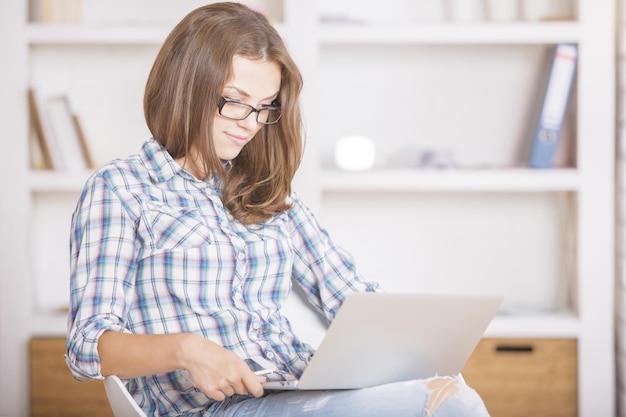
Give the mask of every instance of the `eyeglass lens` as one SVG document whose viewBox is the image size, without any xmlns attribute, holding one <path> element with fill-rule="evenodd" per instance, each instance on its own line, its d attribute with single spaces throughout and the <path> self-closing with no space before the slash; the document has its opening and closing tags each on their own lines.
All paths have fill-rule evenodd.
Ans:
<svg viewBox="0 0 626 417">
<path fill-rule="evenodd" d="M 279 120 L 281 113 L 280 109 L 276 108 L 265 108 L 257 109 L 247 104 L 223 100 L 221 104 L 220 114 L 225 117 L 236 120 L 242 120 L 248 117 L 252 112 L 256 112 L 256 121 L 263 124 L 271 124 L 276 122 Z"/>
</svg>

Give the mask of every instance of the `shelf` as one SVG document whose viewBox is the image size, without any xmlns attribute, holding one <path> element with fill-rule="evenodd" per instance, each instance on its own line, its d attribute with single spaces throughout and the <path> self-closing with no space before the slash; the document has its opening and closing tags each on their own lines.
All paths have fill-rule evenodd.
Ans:
<svg viewBox="0 0 626 417">
<path fill-rule="evenodd" d="M 573 315 L 564 313 L 560 314 L 553 314 L 519 315 L 497 315 L 488 327 L 483 337 L 510 338 L 578 338 L 580 334 L 580 328 L 579 319 Z"/>
<path fill-rule="evenodd" d="M 440 44 L 535 44 L 576 43 L 581 39 L 581 25 L 577 22 L 554 22 L 552 23 L 524 23 L 502 24 L 489 23 L 475 24 L 453 24 L 387 25 L 325 24 L 319 25 L 318 35 L 320 43 L 324 45 L 357 44 L 421 44 L 425 45 Z"/>
<path fill-rule="evenodd" d="M 27 28 L 27 39 L 31 45 L 95 45 L 99 44 L 103 45 L 110 44 L 131 45 L 135 44 L 142 45 L 157 45 L 163 42 L 163 41 L 172 28 L 163 26 L 134 26 L 130 27 L 126 26 L 93 26 L 71 25 L 29 24 Z"/>
<path fill-rule="evenodd" d="M 364 25 L 326 24 L 318 25 L 317 36 L 321 45 L 360 44 L 493 44 L 552 44 L 562 42 L 578 43 L 580 36 L 580 25 L 576 22 L 560 22 L 556 23 L 472 24 L 463 25 L 444 24 L 396 25 Z M 30 23 L 26 29 L 26 38 L 31 45 L 160 45 L 173 27 L 166 25 L 148 25 L 126 26 L 104 25 L 100 26 L 48 24 Z M 284 24 L 276 24 L 276 29 L 284 35 L 287 29 Z"/>
<path fill-rule="evenodd" d="M 132 26 L 122 25 L 118 26 L 112 25 L 93 26 L 81 25 L 41 24 L 31 23 L 26 28 L 26 37 L 30 45 L 78 45 L 129 45 L 158 46 L 163 42 L 173 27 L 168 25 L 140 25 Z M 279 24 L 275 26 L 279 32 L 285 31 L 283 25 Z"/>
<path fill-rule="evenodd" d="M 564 314 L 562 315 L 508 316 L 496 316 L 485 332 L 484 337 L 511 338 L 577 338 L 579 335 L 579 326 L 578 319 L 573 316 Z M 33 335 L 42 336 L 65 335 L 66 329 L 67 313 L 62 313 L 55 312 L 46 314 L 39 314 L 34 317 L 33 330 Z"/>
<path fill-rule="evenodd" d="M 578 338 L 580 333 L 578 319 L 574 316 L 565 314 L 559 315 L 519 316 L 496 316 L 491 323 L 484 334 L 484 337 L 504 338 Z M 52 336 L 65 336 L 67 323 L 67 313 L 52 313 L 35 315 L 33 319 L 32 335 L 41 337 Z"/>
<path fill-rule="evenodd" d="M 415 169 L 377 170 L 358 172 L 350 172 L 335 170 L 325 170 L 320 177 L 320 185 L 323 192 L 343 192 L 347 191 L 364 192 L 377 192 L 381 191 L 396 192 L 573 192 L 579 190 L 579 176 L 576 169 L 531 170 L 533 169 L 518 169 L 460 170 L 421 170 Z"/>
<path fill-rule="evenodd" d="M 68 173 L 39 170 L 41 171 L 34 170 L 29 173 L 28 180 L 28 185 L 31 192 L 36 193 L 59 192 L 80 192 L 91 172 L 88 171 L 80 173 Z"/>
<path fill-rule="evenodd" d="M 524 338 L 578 338 L 580 332 L 578 318 L 571 314 L 563 313 L 559 314 L 555 314 L 517 315 L 496 315 L 486 331 L 483 337 Z M 43 311 L 33 316 L 33 334 L 40 336 L 55 335 L 65 335 L 66 330 L 67 312 L 51 311 L 47 312 Z"/>
</svg>

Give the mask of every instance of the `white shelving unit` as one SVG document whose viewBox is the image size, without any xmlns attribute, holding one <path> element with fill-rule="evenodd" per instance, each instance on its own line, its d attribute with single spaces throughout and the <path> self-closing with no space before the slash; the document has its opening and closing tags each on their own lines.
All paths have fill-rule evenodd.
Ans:
<svg viewBox="0 0 626 417">
<path fill-rule="evenodd" d="M 519 169 L 499 170 L 495 172 L 491 170 L 432 170 L 396 169 L 377 172 L 370 172 L 358 173 L 335 170 L 327 170 L 321 174 L 320 181 L 322 189 L 326 192 L 357 191 L 366 192 L 370 191 L 425 192 L 431 191 L 442 192 L 525 192 L 573 192 L 579 190 L 579 176 L 577 171 L 573 169 L 562 169 L 545 172 L 525 169 Z"/>
<path fill-rule="evenodd" d="M 282 1 L 282 21 L 277 24 L 305 75 L 304 108 L 307 121 L 307 154 L 295 186 L 339 243 L 353 253 L 367 278 L 380 280 L 389 290 L 505 293 L 512 313 L 497 317 L 487 331 L 489 337 L 576 338 L 579 345 L 579 416 L 614 416 L 613 289 L 614 40 L 614 0 L 578 0 L 578 20 L 563 22 L 468 23 L 319 24 L 316 2 Z M 58 312 L 66 284 L 68 217 L 88 173 L 69 174 L 30 170 L 26 89 L 34 83 L 45 92 L 66 91 L 80 112 L 98 162 L 135 151 L 145 138 L 141 104 L 142 85 L 153 56 L 172 25 L 119 26 L 53 25 L 26 23 L 26 1 L 0 5 L 0 61 L 14 63 L 1 78 L 0 112 L 5 133 L 0 137 L 12 154 L 0 168 L 0 188 L 6 192 L 0 208 L 0 373 L 0 415 L 27 415 L 27 340 L 34 335 L 60 335 L 65 333 L 65 315 Z M 568 147 L 554 170 L 531 170 L 519 166 L 517 148 L 529 121 L 528 112 L 546 48 L 563 41 L 579 44 L 580 55 L 574 104 L 564 142 Z M 375 169 L 365 172 L 342 172 L 332 166 L 332 148 L 339 136 L 353 133 L 367 134 L 375 139 L 379 157 Z M 460 165 L 454 169 L 420 169 L 395 163 L 398 152 L 408 154 L 439 147 L 452 152 Z"/>
<path fill-rule="evenodd" d="M 498 286 L 510 299 L 521 298 L 522 302 L 554 290 L 555 308 L 522 308 L 517 314 L 497 316 L 485 335 L 490 337 L 571 338 L 578 339 L 579 415 L 614 415 L 613 298 L 613 190 L 614 92 L 614 1 L 598 3 L 580 0 L 578 21 L 564 22 L 441 24 L 322 25 L 318 32 L 322 84 L 334 75 L 350 86 L 342 92 L 340 82 L 321 92 L 320 107 L 331 106 L 333 111 L 322 112 L 319 122 L 331 125 L 320 137 L 321 172 L 318 178 L 323 216 L 331 231 L 335 231 L 374 277 L 385 277 L 392 288 L 472 291 L 462 280 L 474 281 L 483 291 Z M 393 103 L 401 100 L 397 91 L 403 82 L 423 89 L 406 94 L 403 104 L 420 113 L 420 93 L 440 104 L 424 84 L 411 83 L 410 73 L 433 75 L 419 65 L 433 65 L 443 73 L 455 76 L 468 70 L 467 83 L 482 69 L 469 65 L 450 71 L 452 53 L 461 55 L 459 66 L 474 52 L 480 60 L 488 56 L 485 48 L 494 49 L 489 61 L 494 73 L 511 71 L 511 80 L 530 78 L 535 81 L 515 90 L 521 101 L 528 101 L 527 88 L 538 88 L 535 79 L 501 63 L 518 55 L 530 59 L 556 43 L 577 43 L 580 51 L 576 97 L 568 140 L 575 146 L 572 158 L 554 169 L 537 171 L 516 167 L 505 145 L 496 156 L 488 154 L 486 167 L 448 170 L 419 170 L 390 166 L 389 142 L 397 141 L 396 146 L 405 146 L 408 140 L 433 146 L 430 136 L 447 142 L 446 131 L 423 130 L 406 114 L 394 120 L 392 113 L 367 111 L 367 107 L 379 106 L 388 87 Z M 339 135 L 364 133 L 376 139 L 387 159 L 375 170 L 362 173 L 339 172 L 331 166 L 332 143 L 326 142 L 335 130 Z M 519 113 L 520 109 L 513 99 L 496 101 L 478 129 L 468 126 L 468 134 L 456 138 L 488 153 L 502 142 L 519 140 L 501 133 L 508 131 L 494 119 L 506 112 L 497 106 Z M 492 224 L 474 212 L 466 217 L 466 224 L 475 221 L 481 226 L 508 227 L 511 239 L 498 239 L 502 234 L 480 228 L 484 233 L 465 236 L 456 233 L 460 223 L 447 224 L 452 215 L 465 216 L 464 209 L 450 209 L 450 203 L 460 205 L 467 201 L 467 211 L 474 210 L 482 200 L 481 211 L 495 215 L 509 209 L 513 217 Z M 494 95 L 489 90 L 475 98 L 465 91 L 442 91 L 446 99 L 455 98 L 467 105 L 481 107 L 478 98 L 488 101 Z M 507 128 L 510 136 L 516 136 L 520 121 L 531 124 L 529 116 L 522 114 Z M 462 259 L 464 249 L 473 253 L 481 268 L 471 269 Z M 451 103 L 450 123 L 466 117 L 461 108 Z M 436 222 L 441 233 L 453 233 L 455 239 L 441 240 L 427 223 Z M 346 72 L 323 59 L 336 60 L 343 66 L 351 58 L 357 64 Z M 373 90 L 371 101 L 363 94 L 349 92 L 360 82 L 364 90 Z M 508 271 L 494 268 L 485 259 L 517 266 Z M 386 250 L 394 233 L 383 233 L 395 227 L 398 244 L 393 251 Z M 559 230 L 546 230 L 546 219 L 534 212 L 538 207 Z M 536 293 L 523 294 L 529 289 L 516 285 L 522 280 L 529 280 Z M 476 251 L 471 244 L 478 239 L 493 241 Z M 484 141 L 481 134 L 489 135 L 498 130 L 498 141 Z M 332 104 L 334 97 L 345 102 L 345 112 Z M 514 231 L 516 226 L 528 229 L 536 238 Z M 466 246 L 461 249 L 451 247 L 457 238 Z M 521 209 L 515 207 L 525 200 L 536 201 Z M 421 255 L 431 242 L 437 249 Z M 544 271 L 532 270 L 533 264 L 543 264 Z M 480 116 L 481 109 L 469 109 L 467 113 Z M 480 276 L 484 273 L 500 276 L 492 280 Z M 556 265 L 549 265 L 551 256 L 560 257 Z M 359 131 L 358 120 L 364 120 L 365 132 Z M 442 280 L 440 287 L 423 281 Z M 502 203 L 513 197 L 518 199 L 513 205 Z M 533 271 L 542 277 L 537 281 L 530 278 Z M 460 146 L 461 159 L 469 149 Z M 516 275 L 518 267 L 530 273 Z M 437 259 L 433 262 L 420 260 L 430 256 Z M 410 139 L 399 140 L 405 130 Z M 367 71 L 368 58 L 375 70 Z M 516 258 L 524 258 L 523 265 L 515 263 Z M 546 250 L 551 252 L 550 258 L 542 257 Z M 397 264 L 417 265 L 405 269 Z M 455 90 L 455 79 L 447 89 Z M 458 262 L 457 269 L 446 264 Z M 604 358 L 600 365 L 593 358 Z M 367 75 L 359 77 L 361 67 Z M 402 277 L 387 279 L 388 274 Z M 420 58 L 412 62 L 411 54 Z M 432 216 L 421 222 L 419 217 Z"/>
<path fill-rule="evenodd" d="M 327 24 L 320 29 L 318 38 L 321 45 L 369 44 L 414 44 L 418 43 L 433 45 L 463 44 L 467 45 L 482 44 L 492 45 L 503 44 L 519 44 L 571 42 L 575 43 L 579 41 L 580 31 L 579 24 L 570 22 L 536 23 L 526 23 L 516 22 L 501 25 L 479 23 L 473 24 L 438 23 L 414 25 L 405 24 L 397 25 L 380 25 L 376 27 L 345 27 L 347 25 Z"/>
</svg>

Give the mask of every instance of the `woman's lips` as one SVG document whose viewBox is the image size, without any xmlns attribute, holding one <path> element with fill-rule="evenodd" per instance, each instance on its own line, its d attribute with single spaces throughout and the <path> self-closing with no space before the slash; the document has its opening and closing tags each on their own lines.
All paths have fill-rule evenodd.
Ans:
<svg viewBox="0 0 626 417">
<path fill-rule="evenodd" d="M 232 143 L 236 145 L 237 146 L 242 147 L 248 142 L 248 138 L 244 136 L 239 136 L 226 133 L 226 135 Z"/>
</svg>

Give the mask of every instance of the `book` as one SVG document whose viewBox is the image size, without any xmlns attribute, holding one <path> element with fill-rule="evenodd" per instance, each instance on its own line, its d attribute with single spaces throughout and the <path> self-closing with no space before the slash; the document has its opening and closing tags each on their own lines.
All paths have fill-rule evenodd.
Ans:
<svg viewBox="0 0 626 417">
<path fill-rule="evenodd" d="M 79 118 L 75 113 L 72 116 L 74 126 L 76 131 L 86 164 L 87 168 L 92 169 L 96 168 L 96 166 L 86 139 L 82 125 Z"/>
<path fill-rule="evenodd" d="M 539 113 L 531 139 L 531 146 L 528 165 L 533 168 L 552 168 L 554 157 L 561 134 L 566 113 L 575 77 L 578 53 L 577 46 L 572 44 L 557 44 L 554 49 L 551 59 L 551 64 Z"/>
<path fill-rule="evenodd" d="M 30 15 L 30 21 L 42 23 L 61 23 L 65 24 L 70 23 L 80 23 L 82 19 L 82 0 L 31 0 Z"/>
<path fill-rule="evenodd" d="M 72 111 L 68 97 L 64 95 L 48 97 L 45 103 L 45 116 L 48 120 L 52 141 L 57 148 L 59 154 L 59 166 L 54 168 L 65 171 L 72 172 L 78 172 L 90 169 L 92 166 L 91 156 L 81 127 L 78 118 Z"/>
<path fill-rule="evenodd" d="M 37 92 L 32 88 L 28 90 L 28 95 L 29 109 L 32 126 L 33 126 L 43 161 L 43 167 L 46 169 L 59 169 L 61 166 L 60 156 L 58 152 L 58 149 L 53 142 L 53 139 L 43 111 L 43 105 Z"/>
</svg>

